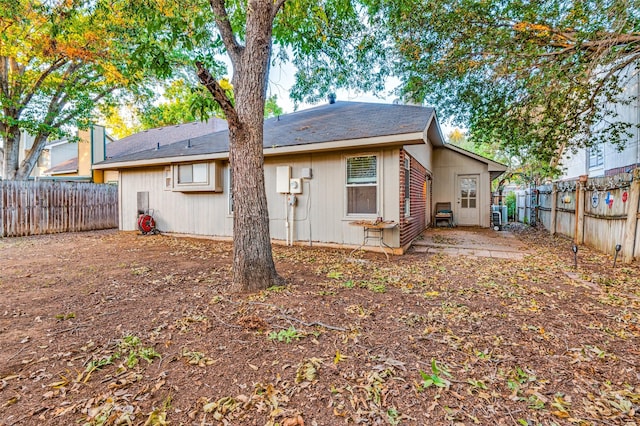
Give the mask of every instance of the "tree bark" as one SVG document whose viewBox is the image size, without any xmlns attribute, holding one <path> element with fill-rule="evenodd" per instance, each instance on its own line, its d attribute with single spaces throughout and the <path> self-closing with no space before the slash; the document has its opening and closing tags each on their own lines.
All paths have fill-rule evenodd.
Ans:
<svg viewBox="0 0 640 426">
<path fill-rule="evenodd" d="M 234 242 L 232 291 L 238 292 L 255 291 L 282 284 L 283 280 L 276 271 L 272 253 L 264 173 L 263 134 L 264 120 L 264 109 L 272 39 L 272 23 L 277 11 L 272 0 L 250 0 L 247 9 L 245 46 L 240 46 L 232 35 L 223 0 L 210 0 L 211 4 L 234 69 L 232 83 L 234 87 L 235 107 L 231 104 L 217 83 L 202 66 L 198 63 L 198 76 L 224 110 L 229 124 L 230 160 L 233 177 L 232 188 L 234 212 L 233 233 Z"/>
<path fill-rule="evenodd" d="M 4 174 L 3 178 L 7 180 L 12 180 L 16 179 L 19 166 L 20 138 L 20 129 L 15 126 L 7 126 L 5 131 L 3 132 L 4 150 L 4 160 L 3 164 Z"/>
<path fill-rule="evenodd" d="M 230 126 L 230 159 L 233 172 L 234 228 L 233 291 L 254 291 L 281 284 L 282 280 L 276 271 L 272 255 L 264 173 L 263 135 L 267 77 L 271 52 L 273 16 L 272 12 L 273 2 L 268 0 L 254 0 L 249 2 L 246 29 L 247 33 L 246 44 L 234 66 L 233 84 L 235 93 L 236 108 L 239 126 Z"/>
<path fill-rule="evenodd" d="M 48 139 L 49 135 L 48 133 L 39 133 L 36 137 L 30 152 L 22 162 L 19 167 L 17 171 L 15 176 L 15 180 L 28 180 L 46 144 L 46 140 Z"/>
</svg>

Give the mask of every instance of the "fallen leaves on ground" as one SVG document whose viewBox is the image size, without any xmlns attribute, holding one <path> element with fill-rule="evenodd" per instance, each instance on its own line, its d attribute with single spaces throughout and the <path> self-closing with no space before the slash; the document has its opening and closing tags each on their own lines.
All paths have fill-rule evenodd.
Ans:
<svg viewBox="0 0 640 426">
<path fill-rule="evenodd" d="M 627 425 L 639 423 L 640 397 L 640 268 L 637 264 L 612 267 L 610 257 L 581 247 L 578 270 L 574 270 L 570 242 L 532 229 L 521 229 L 517 236 L 534 253 L 519 260 L 411 254 L 386 260 L 382 254 L 364 253 L 353 259 L 346 250 L 298 247 L 273 247 L 278 270 L 288 284 L 248 295 L 229 295 L 231 247 L 228 243 L 162 236 L 145 237 L 112 231 L 9 239 L 2 243 L 0 290 L 0 422 L 2 426 L 30 424 L 102 426 L 124 424 L 200 424 L 292 426 L 344 424 L 517 425 Z M 442 231 L 441 243 L 457 242 Z"/>
</svg>

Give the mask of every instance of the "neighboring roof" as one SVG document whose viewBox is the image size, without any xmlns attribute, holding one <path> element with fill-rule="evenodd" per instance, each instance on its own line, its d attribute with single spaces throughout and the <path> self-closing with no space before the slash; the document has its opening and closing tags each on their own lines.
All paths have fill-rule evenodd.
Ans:
<svg viewBox="0 0 640 426">
<path fill-rule="evenodd" d="M 427 135 L 434 145 L 443 146 L 443 140 L 434 109 L 417 106 L 352 102 L 336 102 L 266 120 L 264 124 L 264 143 L 265 155 L 298 152 L 313 149 L 336 149 L 347 146 L 363 146 L 387 143 L 423 143 Z M 112 157 L 98 164 L 96 168 L 106 168 L 117 163 L 118 167 L 126 167 L 126 163 L 145 161 L 158 164 L 160 160 L 170 160 L 217 158 L 223 158 L 229 151 L 229 138 L 228 129 L 196 137 L 184 137 L 178 142 L 162 145 L 159 150 L 153 144 L 153 149 Z"/>
<path fill-rule="evenodd" d="M 503 164 L 497 162 L 454 145 L 446 144 L 444 147 L 447 149 L 451 150 L 468 157 L 487 164 L 490 175 L 492 181 L 501 175 L 507 170 L 507 166 Z"/>
<path fill-rule="evenodd" d="M 132 153 L 156 148 L 158 143 L 162 146 L 171 144 L 176 142 L 209 134 L 227 129 L 227 124 L 226 120 L 216 118 L 212 118 L 205 122 L 194 122 L 183 124 L 156 128 L 143 131 L 121 139 L 112 141 L 106 145 L 106 155 L 107 159 L 126 155 Z"/>
<path fill-rule="evenodd" d="M 47 175 L 63 174 L 70 173 L 74 173 L 78 171 L 78 158 L 74 157 L 46 170 L 43 173 Z"/>
</svg>

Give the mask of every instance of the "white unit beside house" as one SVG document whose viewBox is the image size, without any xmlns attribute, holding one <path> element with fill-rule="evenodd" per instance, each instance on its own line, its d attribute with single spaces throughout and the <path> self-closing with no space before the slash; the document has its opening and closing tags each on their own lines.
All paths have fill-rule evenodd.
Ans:
<svg viewBox="0 0 640 426">
<path fill-rule="evenodd" d="M 431 223 L 436 202 L 450 202 L 459 225 L 490 227 L 491 181 L 505 171 L 505 166 L 444 143 L 434 109 L 415 106 L 349 102 L 336 102 L 266 120 L 264 126 L 265 180 L 272 238 L 294 242 L 309 242 L 350 246 L 359 245 L 363 239 L 363 228 L 353 224 L 361 221 L 392 220 L 397 226 L 384 230 L 384 242 L 400 253 Z M 93 167 L 106 173 L 117 171 L 120 196 L 120 229 L 135 230 L 138 213 L 152 208 L 159 231 L 225 237 L 232 237 L 233 210 L 227 129 L 167 144 L 137 152 L 114 155 Z"/>
</svg>

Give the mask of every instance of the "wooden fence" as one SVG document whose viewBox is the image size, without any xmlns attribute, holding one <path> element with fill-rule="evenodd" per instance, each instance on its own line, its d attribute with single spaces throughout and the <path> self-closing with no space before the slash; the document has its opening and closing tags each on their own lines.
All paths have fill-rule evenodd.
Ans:
<svg viewBox="0 0 640 426">
<path fill-rule="evenodd" d="M 114 228 L 118 226 L 118 191 L 116 186 L 103 184 L 38 181 L 0 181 L 0 237 L 10 237 L 54 233 L 83 231 Z"/>
<path fill-rule="evenodd" d="M 633 174 L 625 173 L 614 176 L 588 179 L 585 175 L 579 180 L 558 182 L 538 188 L 538 217 L 542 224 L 553 234 L 558 233 L 571 237 L 576 244 L 585 244 L 607 253 L 614 254 L 616 245 L 620 244 L 621 248 L 620 255 L 625 263 L 640 258 L 640 169 L 636 169 Z"/>
</svg>

